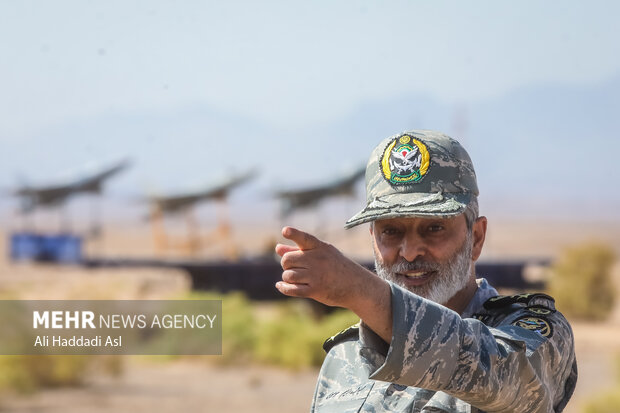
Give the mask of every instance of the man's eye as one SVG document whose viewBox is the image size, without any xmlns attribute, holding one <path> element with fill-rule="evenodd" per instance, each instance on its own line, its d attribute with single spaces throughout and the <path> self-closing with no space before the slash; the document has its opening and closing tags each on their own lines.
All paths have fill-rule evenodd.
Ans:
<svg viewBox="0 0 620 413">
<path fill-rule="evenodd" d="M 438 232 L 443 230 L 444 229 L 443 225 L 437 224 L 433 224 L 428 227 L 429 232 Z"/>
<path fill-rule="evenodd" d="M 385 235 L 392 236 L 392 235 L 396 235 L 400 232 L 395 228 L 386 228 L 381 232 Z"/>
</svg>

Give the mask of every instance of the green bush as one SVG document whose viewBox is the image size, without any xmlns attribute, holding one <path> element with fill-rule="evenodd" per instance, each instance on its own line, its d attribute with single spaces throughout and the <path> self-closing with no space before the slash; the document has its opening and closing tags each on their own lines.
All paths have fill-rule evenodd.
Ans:
<svg viewBox="0 0 620 413">
<path fill-rule="evenodd" d="M 65 356 L 24 355 L 20 356 L 0 356 L 0 390 L 11 390 L 23 393 L 32 392 L 42 387 L 49 387 L 72 386 L 81 384 L 83 380 L 92 357 L 86 356 Z"/>
<path fill-rule="evenodd" d="M 256 345 L 258 323 L 255 310 L 256 304 L 251 303 L 242 292 L 237 292 L 224 294 L 194 291 L 183 297 L 183 299 L 212 300 L 222 300 L 222 355 L 215 358 L 216 362 L 223 364 L 229 364 L 233 363 L 240 364 L 250 361 L 253 357 L 254 349 Z"/>
<path fill-rule="evenodd" d="M 325 355 L 321 345 L 325 340 L 345 328 L 359 321 L 359 318 L 349 311 L 338 310 L 317 320 L 307 302 L 295 299 L 269 303 L 249 301 L 241 292 L 222 294 L 208 292 L 193 292 L 184 296 L 183 299 L 222 300 L 222 355 L 208 359 L 219 364 L 244 364 L 250 362 L 257 362 L 295 369 L 312 366 L 320 366 Z"/>
<path fill-rule="evenodd" d="M 250 360 L 256 343 L 256 339 L 257 320 L 250 301 L 241 293 L 227 294 L 222 303 L 222 355 L 221 360 L 224 362 L 245 362 Z"/>
<path fill-rule="evenodd" d="M 566 316 L 595 320 L 603 320 L 610 314 L 615 301 L 616 293 L 611 276 L 611 271 L 614 260 L 614 252 L 604 244 L 590 243 L 566 249 L 561 256 L 553 265 L 551 269 L 551 277 L 549 285 L 549 292 L 555 298 L 559 308 Z"/>
<path fill-rule="evenodd" d="M 337 310 L 317 321 L 309 312 L 296 309 L 293 303 L 282 304 L 278 318 L 267 322 L 261 323 L 259 331 L 255 353 L 256 359 L 261 362 L 296 369 L 313 366 L 320 366 L 325 356 L 322 345 L 325 340 L 345 328 L 359 321 L 359 318 L 349 311 Z"/>
</svg>

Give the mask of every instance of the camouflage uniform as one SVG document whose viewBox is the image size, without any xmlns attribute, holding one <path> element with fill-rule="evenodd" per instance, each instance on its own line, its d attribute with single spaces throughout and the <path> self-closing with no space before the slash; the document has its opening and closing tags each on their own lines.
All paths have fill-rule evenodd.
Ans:
<svg viewBox="0 0 620 413">
<path fill-rule="evenodd" d="M 572 331 L 566 320 L 554 307 L 553 300 L 541 293 L 497 298 L 497 292 L 481 278 L 476 294 L 462 315 L 392 284 L 393 337 L 390 347 L 363 324 L 352 327 L 326 341 L 325 348 L 328 353 L 320 372 L 311 411 L 316 412 L 518 412 L 561 412 L 573 391 L 577 377 Z M 549 328 L 545 330 L 520 327 L 524 320 L 544 320 Z"/>
<path fill-rule="evenodd" d="M 577 371 L 572 332 L 566 319 L 555 309 L 553 299 L 543 294 L 526 294 L 500 298 L 495 290 L 482 279 L 474 296 L 462 315 L 391 283 L 392 337 L 390 346 L 362 323 L 329 339 L 324 346 L 328 354 L 321 370 L 312 405 L 312 411 L 322 412 L 562 412 L 576 385 Z M 411 217 L 451 217 L 464 213 L 471 204 L 477 206 L 478 187 L 472 162 L 464 148 L 456 141 L 439 132 L 415 130 L 389 137 L 375 148 L 367 165 L 366 174 L 367 205 L 364 209 L 346 222 L 346 228 L 380 219 Z"/>
</svg>

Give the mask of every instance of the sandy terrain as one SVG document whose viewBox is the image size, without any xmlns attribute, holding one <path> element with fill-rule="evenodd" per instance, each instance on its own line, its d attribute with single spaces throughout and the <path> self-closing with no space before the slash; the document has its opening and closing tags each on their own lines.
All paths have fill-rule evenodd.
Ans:
<svg viewBox="0 0 620 413">
<path fill-rule="evenodd" d="M 5 396 L 0 402 L 0 411 L 13 412 L 157 412 L 202 411 L 304 412 L 308 409 L 318 371 L 291 372 L 263 366 L 219 367 L 205 359 L 188 359 L 165 363 L 126 357 L 124 374 L 117 378 L 100 375 L 92 376 L 83 387 L 41 391 L 29 396 Z M 1 259 L 0 264 L 0 293 L 31 299 L 95 299 L 165 298 L 188 289 L 189 281 L 184 273 L 174 270 L 103 269 L 87 271 L 74 267 L 55 267 L 24 264 L 14 265 Z M 564 246 L 589 239 L 600 239 L 610 244 L 616 251 L 620 251 L 620 226 L 616 224 L 589 224 L 566 226 L 558 223 L 545 226 L 535 223 L 529 226 L 517 223 L 503 223 L 488 234 L 486 257 L 551 257 Z M 573 322 L 581 377 L 574 398 L 566 409 L 568 413 L 579 413 L 581 403 L 596 392 L 612 385 L 616 379 L 616 360 L 620 355 L 620 304 L 611 319 L 604 323 Z M 111 256 L 124 254 L 145 256 L 153 253 L 147 234 L 128 230 L 112 233 L 98 246 L 99 252 Z M 339 231 L 333 231 L 327 238 L 351 255 L 367 257 L 370 252 L 365 230 L 358 230 L 345 243 Z M 238 234 L 245 242 L 244 251 L 254 253 L 271 241 L 266 237 Z M 616 265 L 615 276 L 620 291 L 620 270 Z"/>
<path fill-rule="evenodd" d="M 256 366 L 219 368 L 207 363 L 181 361 L 161 365 L 154 363 L 142 364 L 134 362 L 130 363 L 125 374 L 116 380 L 98 376 L 82 388 L 42 391 L 29 398 L 11 398 L 5 401 L 3 411 L 19 413 L 34 412 L 57 413 L 152 412 L 171 413 L 180 411 L 199 412 L 308 412 L 317 374 L 316 371 L 291 372 Z"/>
</svg>

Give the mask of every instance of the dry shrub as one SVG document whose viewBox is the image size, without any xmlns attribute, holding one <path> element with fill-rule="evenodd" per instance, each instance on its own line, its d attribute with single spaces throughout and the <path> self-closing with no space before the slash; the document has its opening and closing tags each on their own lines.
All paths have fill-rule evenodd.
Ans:
<svg viewBox="0 0 620 413">
<path fill-rule="evenodd" d="M 322 345 L 325 340 L 345 328 L 359 321 L 359 317 L 349 311 L 339 309 L 317 320 L 311 308 L 301 300 L 293 299 L 269 303 L 268 315 L 259 309 L 264 308 L 265 303 L 252 302 L 239 292 L 224 294 L 196 291 L 181 297 L 185 299 L 222 299 L 222 355 L 208 359 L 213 362 L 224 365 L 256 362 L 294 369 L 321 365 L 325 355 Z"/>
<path fill-rule="evenodd" d="M 360 318 L 348 310 L 339 309 L 319 320 L 314 317 L 310 311 L 296 311 L 296 307 L 291 302 L 282 304 L 280 315 L 277 319 L 262 323 L 258 334 L 255 355 L 257 361 L 289 368 L 296 369 L 322 365 L 325 355 L 322 345 L 325 340 L 341 330 L 358 322 Z"/>
<path fill-rule="evenodd" d="M 550 294 L 555 298 L 559 308 L 564 314 L 570 317 L 594 320 L 604 320 L 610 313 L 614 305 L 616 294 L 611 275 L 611 271 L 614 261 L 614 253 L 608 246 L 598 243 L 587 243 L 566 249 L 552 267 L 549 288 Z"/>
<path fill-rule="evenodd" d="M 616 413 L 620 412 L 620 387 L 618 389 L 606 392 L 598 395 L 585 404 L 583 409 L 583 413 Z"/>
<path fill-rule="evenodd" d="M 224 294 L 215 292 L 193 291 L 183 295 L 179 298 L 187 300 L 222 300 L 222 355 L 209 359 L 216 363 L 221 364 L 243 364 L 252 360 L 253 356 L 253 351 L 256 344 L 258 323 L 255 310 L 256 304 L 251 302 L 242 292 L 233 292 Z"/>
<path fill-rule="evenodd" d="M 0 393 L 5 392 L 32 393 L 40 388 L 75 386 L 83 384 L 88 375 L 101 372 L 116 376 L 120 375 L 122 371 L 122 359 L 117 356 L 67 356 L 45 355 L 13 355 L 11 356 L 0 356 Z"/>
</svg>

